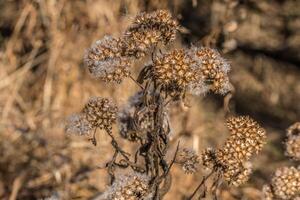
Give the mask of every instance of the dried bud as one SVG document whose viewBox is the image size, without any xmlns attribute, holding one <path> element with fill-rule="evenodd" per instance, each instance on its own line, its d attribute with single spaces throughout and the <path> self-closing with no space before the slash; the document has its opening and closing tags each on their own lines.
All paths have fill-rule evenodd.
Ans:
<svg viewBox="0 0 300 200">
<path fill-rule="evenodd" d="M 91 125 L 87 119 L 86 119 L 85 115 L 81 114 L 73 114 L 75 115 L 71 115 L 67 120 L 65 129 L 66 133 L 70 134 L 83 135 L 89 135 L 91 131 L 93 128 L 92 123 Z"/>
<path fill-rule="evenodd" d="M 101 40 L 97 41 L 91 48 L 87 50 L 84 59 L 84 61 L 90 72 L 95 78 L 98 78 L 106 82 L 113 82 L 120 83 L 124 77 L 131 75 L 129 69 L 131 65 L 131 60 L 127 57 L 122 56 L 122 51 L 121 44 L 120 40 L 107 36 L 106 36 Z"/>
<path fill-rule="evenodd" d="M 193 73 L 192 67 L 194 64 L 194 62 L 184 49 L 180 49 L 182 50 L 174 50 L 171 52 L 158 57 L 154 60 L 154 65 L 153 70 L 154 78 L 162 85 L 166 88 L 168 89 L 173 88 L 177 88 L 178 90 L 182 90 L 186 88 L 192 81 L 196 80 L 196 75 L 197 74 Z"/>
<path fill-rule="evenodd" d="M 209 89 L 215 93 L 222 94 L 227 93 L 230 89 L 229 79 L 227 75 L 230 69 L 230 65 L 226 62 L 216 50 L 209 48 L 192 48 L 190 51 L 190 55 L 192 55 L 194 60 L 201 64 L 196 65 L 196 70 L 199 75 L 198 79 L 194 83 L 190 85 L 191 92 L 197 95 L 205 93 Z"/>
<path fill-rule="evenodd" d="M 300 136 L 300 122 L 296 122 L 287 129 L 287 135 L 288 137 L 293 136 Z"/>
<path fill-rule="evenodd" d="M 83 110 L 83 114 L 84 114 L 86 119 L 93 127 L 103 129 L 110 132 L 112 127 L 112 124 L 115 123 L 116 119 L 117 111 L 117 107 L 116 105 L 111 99 L 99 97 L 92 97 L 94 98 L 90 98 L 88 102 L 85 106 Z"/>
<path fill-rule="evenodd" d="M 285 200 L 289 199 L 293 199 L 300 196 L 300 170 L 295 168 L 296 167 L 283 167 L 278 169 L 277 169 L 271 181 L 271 190 L 276 198 L 279 198 Z"/>
<path fill-rule="evenodd" d="M 151 13 L 146 13 L 144 12 L 137 15 L 133 22 L 132 26 L 129 27 L 125 32 L 123 39 L 123 48 L 126 52 L 125 54 L 130 56 L 134 56 L 138 58 L 144 56 L 152 47 L 156 45 L 160 42 L 168 43 L 175 39 L 176 33 L 178 29 L 178 25 L 177 21 L 173 20 L 171 15 L 168 11 L 164 10 L 159 10 Z"/>
<path fill-rule="evenodd" d="M 145 200 L 150 194 L 149 182 L 149 178 L 146 176 L 141 174 L 135 173 L 136 174 L 127 175 L 118 177 L 111 187 L 98 198 L 98 200 Z"/>
<path fill-rule="evenodd" d="M 297 161 L 300 161 L 300 135 L 298 136 L 290 136 L 287 140 L 285 144 L 286 148 L 286 155 L 291 158 Z"/>
<path fill-rule="evenodd" d="M 199 163 L 199 159 L 198 155 L 196 155 L 195 151 L 191 150 L 192 149 L 183 148 L 178 151 L 175 161 L 175 163 L 177 163 L 181 165 L 184 172 L 189 174 L 191 173 L 195 173 L 197 170 Z"/>
</svg>

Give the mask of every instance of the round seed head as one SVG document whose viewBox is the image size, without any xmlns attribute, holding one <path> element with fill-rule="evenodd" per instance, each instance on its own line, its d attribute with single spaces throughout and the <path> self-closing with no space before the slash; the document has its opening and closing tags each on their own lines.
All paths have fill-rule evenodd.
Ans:
<svg viewBox="0 0 300 200">
<path fill-rule="evenodd" d="M 286 155 L 291 158 L 297 161 L 300 161 L 300 135 L 298 136 L 290 136 L 285 143 L 286 149 Z"/>
<path fill-rule="evenodd" d="M 196 66 L 197 72 L 199 74 L 199 78 L 191 85 L 190 90 L 196 94 L 200 94 L 210 90 L 215 93 L 221 94 L 225 94 L 231 89 L 228 76 L 229 69 L 230 71 L 230 66 L 226 60 L 222 58 L 220 54 L 216 50 L 206 47 L 201 48 L 192 48 L 190 54 L 193 55 L 194 60 L 197 60 L 198 65 Z"/>
<path fill-rule="evenodd" d="M 179 150 L 176 157 L 175 162 L 181 165 L 184 172 L 188 174 L 194 173 L 197 171 L 199 163 L 199 158 L 197 154 L 191 149 L 184 148 Z"/>
<path fill-rule="evenodd" d="M 178 24 L 176 20 L 173 20 L 171 15 L 168 11 L 164 10 L 159 10 L 149 13 L 143 12 L 136 16 L 132 24 L 125 32 L 123 39 L 123 43 L 122 45 L 126 55 L 133 56 L 139 58 L 145 56 L 149 50 L 160 42 L 162 42 L 166 44 L 175 39 L 176 33 L 178 29 Z"/>
<path fill-rule="evenodd" d="M 191 67 L 194 63 L 194 62 L 189 56 L 186 52 L 186 51 L 182 49 L 180 50 L 173 50 L 172 52 L 168 53 L 156 58 L 154 61 L 154 65 L 153 70 L 154 78 L 162 85 L 166 88 L 175 88 L 183 90 L 187 87 L 189 83 L 190 83 L 196 79 L 196 75 L 193 71 Z"/>
<path fill-rule="evenodd" d="M 84 114 L 86 119 L 93 127 L 103 129 L 110 132 L 112 128 L 112 124 L 115 123 L 116 119 L 117 111 L 117 107 L 116 105 L 111 99 L 99 97 L 91 97 L 85 106 L 82 113 Z"/>
<path fill-rule="evenodd" d="M 275 197 L 278 198 L 285 200 L 289 199 L 293 199 L 300 196 L 300 170 L 295 168 L 296 167 L 283 167 L 278 169 L 277 169 L 271 181 L 271 187 Z"/>
<path fill-rule="evenodd" d="M 228 140 L 225 145 L 225 147 L 229 153 L 233 153 L 238 159 L 243 160 L 248 160 L 250 156 L 254 153 L 258 153 L 262 148 L 265 143 L 266 138 L 266 134 L 265 129 L 261 128 L 259 124 L 248 116 L 241 116 L 237 117 L 230 117 L 227 121 L 227 126 L 231 134 Z"/>
<path fill-rule="evenodd" d="M 95 78 L 98 78 L 106 82 L 113 82 L 120 83 L 124 77 L 128 77 L 130 74 L 131 59 L 127 57 L 122 56 L 122 52 L 121 43 L 120 39 L 116 39 L 108 36 L 106 36 L 101 40 L 97 41 L 92 47 L 87 50 L 84 57 L 84 61 L 90 72 Z"/>
</svg>

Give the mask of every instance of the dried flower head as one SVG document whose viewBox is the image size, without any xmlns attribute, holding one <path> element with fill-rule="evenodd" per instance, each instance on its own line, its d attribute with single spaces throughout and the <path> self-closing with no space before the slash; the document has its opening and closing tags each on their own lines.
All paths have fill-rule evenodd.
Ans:
<svg viewBox="0 0 300 200">
<path fill-rule="evenodd" d="M 247 180 L 250 173 L 251 169 L 248 164 L 246 167 L 246 161 L 250 160 L 251 156 L 255 153 L 257 154 L 261 150 L 266 138 L 265 130 L 260 127 L 259 124 L 249 117 L 247 116 L 241 116 L 237 117 L 230 117 L 227 121 L 227 126 L 230 132 L 230 137 L 226 141 L 223 148 L 215 150 L 207 149 L 203 152 L 202 157 L 202 161 L 204 166 L 217 170 L 221 171 L 223 175 L 225 180 L 232 184 L 237 185 L 242 183 Z"/>
<path fill-rule="evenodd" d="M 201 64 L 197 65 L 195 70 L 200 74 L 198 78 L 194 83 L 190 85 L 190 91 L 195 94 L 198 95 L 210 90 L 215 93 L 222 94 L 227 93 L 230 89 L 229 79 L 227 75 L 230 69 L 230 66 L 226 60 L 222 58 L 220 54 L 215 50 L 207 47 L 199 48 L 194 47 L 190 51 L 190 55 L 192 55 L 194 60 Z"/>
<path fill-rule="evenodd" d="M 129 69 L 131 65 L 131 59 L 122 55 L 121 43 L 120 39 L 116 39 L 109 36 L 105 36 L 102 40 L 97 41 L 91 48 L 87 50 L 84 57 L 84 61 L 90 72 L 95 78 L 98 78 L 106 82 L 113 82 L 120 83 L 124 77 L 129 77 L 130 73 Z"/>
<path fill-rule="evenodd" d="M 225 147 L 228 148 L 227 151 L 230 152 L 232 147 L 233 148 L 237 148 L 234 150 L 236 154 L 234 155 L 239 159 L 244 160 L 248 160 L 250 156 L 254 153 L 258 154 L 261 150 L 264 144 L 265 144 L 266 134 L 265 130 L 255 121 L 248 116 L 240 116 L 238 117 L 232 117 L 228 118 L 227 122 L 227 126 L 231 134 L 227 144 L 225 144 Z"/>
<path fill-rule="evenodd" d="M 288 137 L 295 136 L 300 136 L 300 122 L 296 122 L 287 129 L 287 135 Z"/>
<path fill-rule="evenodd" d="M 146 200 L 148 196 L 150 193 L 149 183 L 149 179 L 147 176 L 137 173 L 132 174 L 120 176 L 116 178 L 116 179 L 112 186 L 105 192 L 100 196 L 99 200 Z"/>
<path fill-rule="evenodd" d="M 286 155 L 291 158 L 297 161 L 300 161 L 300 135 L 298 136 L 290 136 L 285 143 L 286 149 Z"/>
<path fill-rule="evenodd" d="M 271 181 L 269 188 L 266 192 L 268 193 L 272 193 L 273 194 L 268 196 L 274 196 L 276 198 L 286 200 L 291 199 L 295 199 L 296 197 L 300 197 L 300 170 L 294 167 L 283 167 L 278 169 L 277 169 Z"/>
<path fill-rule="evenodd" d="M 117 114 L 117 107 L 115 103 L 110 99 L 109 98 L 95 97 L 91 97 L 85 106 L 82 112 L 85 116 L 86 119 L 93 127 L 103 129 L 110 132 L 112 128 L 112 124 L 115 123 Z"/>
<path fill-rule="evenodd" d="M 123 39 L 123 48 L 127 55 L 134 56 L 138 58 L 144 56 L 152 47 L 160 42 L 164 42 L 166 44 L 175 39 L 176 33 L 178 29 L 178 25 L 177 21 L 172 19 L 170 12 L 163 10 L 159 10 L 151 13 L 146 13 L 144 12 L 137 15 L 133 22 L 132 26 L 129 27 L 125 32 Z"/>
<path fill-rule="evenodd" d="M 87 119 L 86 119 L 85 115 L 81 114 L 74 114 L 67 118 L 66 125 L 65 129 L 66 133 L 70 134 L 83 135 L 89 135 L 91 131 L 93 128 L 92 123 L 91 125 Z"/>
<path fill-rule="evenodd" d="M 162 55 L 157 57 L 154 61 L 153 68 L 153 74 L 155 79 L 163 86 L 168 89 L 173 88 L 180 90 L 184 90 L 192 81 L 196 80 L 196 75 L 193 70 L 192 67 L 195 63 L 193 59 L 189 56 L 185 50 L 182 49 L 178 50 L 173 50 L 172 52 L 168 53 Z"/>
<path fill-rule="evenodd" d="M 179 149 L 179 150 L 176 157 L 175 162 L 181 165 L 184 172 L 188 174 L 195 173 L 197 170 L 199 163 L 199 158 L 195 151 L 191 149 L 183 148 L 184 149 Z"/>
</svg>

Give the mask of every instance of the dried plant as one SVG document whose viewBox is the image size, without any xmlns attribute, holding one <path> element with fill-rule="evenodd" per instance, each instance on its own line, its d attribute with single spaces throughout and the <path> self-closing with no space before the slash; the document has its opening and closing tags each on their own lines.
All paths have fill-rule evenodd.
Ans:
<svg viewBox="0 0 300 200">
<path fill-rule="evenodd" d="M 117 200 L 128 199 L 162 199 L 169 190 L 172 182 L 170 170 L 174 164 L 180 165 L 185 173 L 195 173 L 199 168 L 200 158 L 192 149 L 181 147 L 179 142 L 171 160 L 167 155 L 170 150 L 170 140 L 171 126 L 169 121 L 168 108 L 172 106 L 174 102 L 184 103 L 187 93 L 194 95 L 203 95 L 209 92 L 225 95 L 231 92 L 232 87 L 229 81 L 228 73 L 230 69 L 228 62 L 215 50 L 207 47 L 196 47 L 181 49 L 175 49 L 165 52 L 159 48 L 173 41 L 179 28 L 178 23 L 167 10 L 160 10 L 150 13 L 142 13 L 136 16 L 132 23 L 122 36 L 116 39 L 108 36 L 92 45 L 86 52 L 84 60 L 87 67 L 93 76 L 107 82 L 115 82 L 120 83 L 124 78 L 129 77 L 139 86 L 140 90 L 128 100 L 127 104 L 120 109 L 108 98 L 95 97 L 90 99 L 79 114 L 71 116 L 67 123 L 66 132 L 88 136 L 96 146 L 96 129 L 103 129 L 110 137 L 114 153 L 111 160 L 106 165 L 111 181 L 111 185 L 105 193 L 97 199 L 113 199 Z M 228 118 L 227 126 L 231 134 L 224 147 L 216 150 L 208 149 L 202 154 L 203 165 L 211 169 L 211 173 L 205 177 L 189 199 L 193 198 L 210 176 L 215 175 L 213 186 L 210 192 L 214 193 L 220 185 L 222 178 L 230 184 L 239 185 L 247 181 L 252 168 L 249 161 L 253 154 L 260 152 L 265 140 L 265 131 L 254 120 L 247 116 Z M 138 59 L 147 55 L 152 55 L 149 64 L 142 66 L 139 74 L 136 79 L 130 76 L 130 67 Z M 134 153 L 124 151 L 117 139 L 122 138 L 133 143 Z M 113 133 L 112 126 L 116 121 L 119 126 L 119 137 Z M 127 175 L 117 175 L 117 169 L 127 169 L 132 172 Z"/>
<path fill-rule="evenodd" d="M 220 185 L 222 182 L 222 178 L 230 184 L 237 186 L 241 185 L 247 181 L 252 170 L 249 161 L 252 156 L 260 152 L 264 143 L 266 138 L 266 134 L 264 129 L 260 127 L 260 125 L 248 116 L 242 116 L 238 117 L 232 117 L 227 120 L 227 126 L 230 132 L 230 137 L 226 141 L 223 147 L 219 149 L 215 150 L 211 148 L 206 149 L 202 154 L 202 161 L 203 165 L 211 170 L 210 174 L 203 179 L 204 181 L 212 176 L 218 177 L 215 179 L 211 189 L 214 192 L 218 191 L 215 185 Z M 205 182 L 201 182 L 201 183 L 196 190 L 192 196 L 196 195 L 197 190 L 200 190 L 202 186 L 204 186 Z M 206 193 L 206 189 L 202 192 Z"/>
</svg>

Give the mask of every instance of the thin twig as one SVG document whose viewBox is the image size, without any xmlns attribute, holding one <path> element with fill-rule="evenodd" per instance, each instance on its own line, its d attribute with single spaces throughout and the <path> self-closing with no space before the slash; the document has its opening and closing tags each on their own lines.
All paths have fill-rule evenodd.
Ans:
<svg viewBox="0 0 300 200">
<path fill-rule="evenodd" d="M 187 200 L 192 200 L 192 199 L 196 194 L 203 184 L 205 184 L 206 180 L 214 173 L 214 170 L 213 170 L 206 176 L 204 176 L 202 180 L 193 193 Z"/>
<path fill-rule="evenodd" d="M 143 90 L 145 90 L 143 86 L 139 83 L 130 75 L 129 74 L 129 78 L 137 85 Z"/>
</svg>

